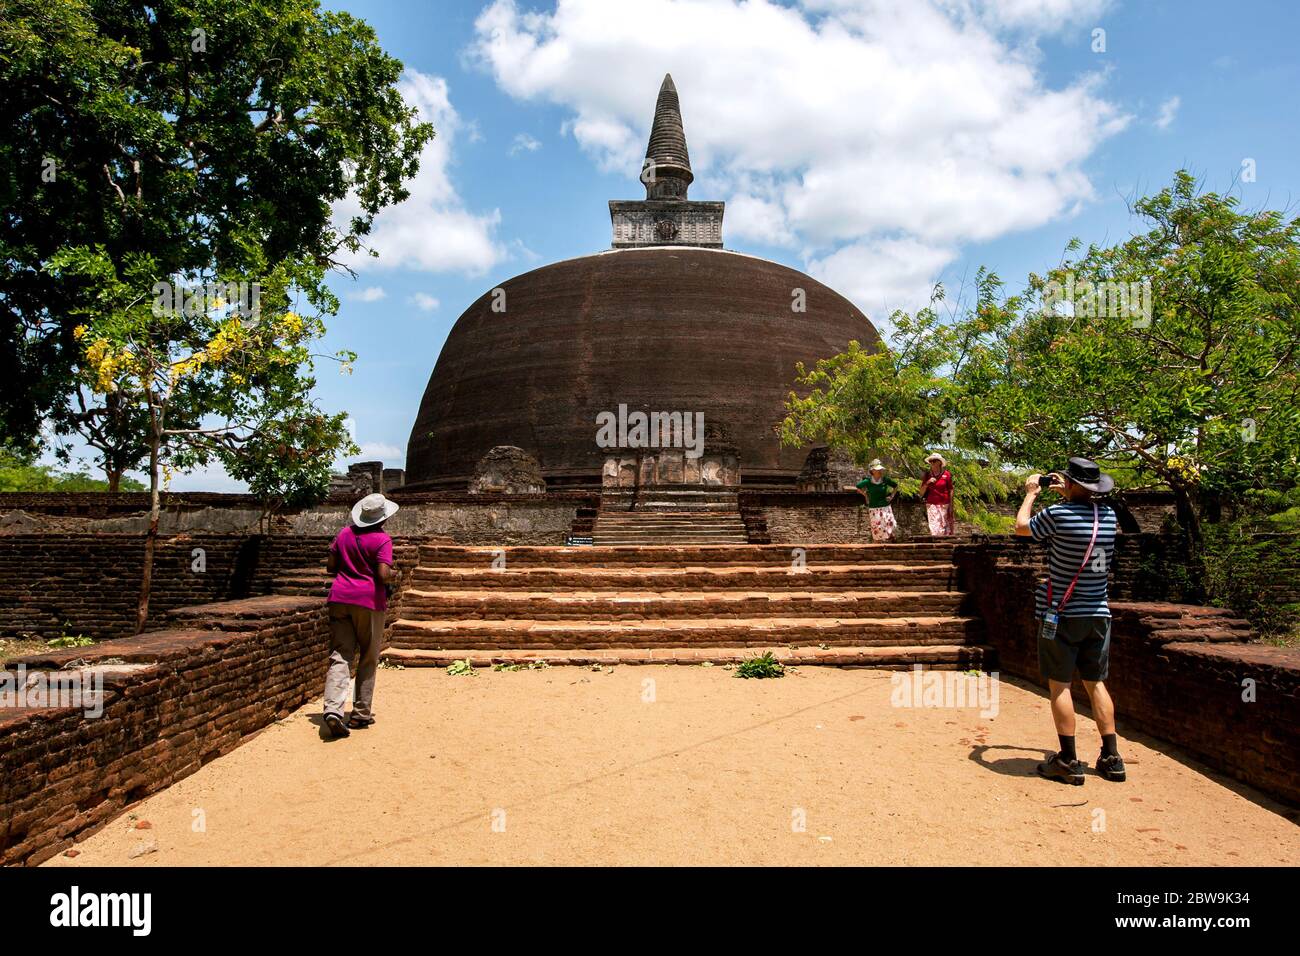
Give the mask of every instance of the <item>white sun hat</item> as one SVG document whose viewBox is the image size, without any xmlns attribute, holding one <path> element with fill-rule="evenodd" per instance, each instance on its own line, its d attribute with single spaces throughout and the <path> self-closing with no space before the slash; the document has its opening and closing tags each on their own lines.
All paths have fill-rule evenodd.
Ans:
<svg viewBox="0 0 1300 956">
<path fill-rule="evenodd" d="M 387 520 L 399 510 L 399 505 L 378 493 L 374 493 L 363 498 L 354 505 L 351 511 L 351 517 L 353 524 L 359 527 L 367 527 L 375 525 Z"/>
</svg>

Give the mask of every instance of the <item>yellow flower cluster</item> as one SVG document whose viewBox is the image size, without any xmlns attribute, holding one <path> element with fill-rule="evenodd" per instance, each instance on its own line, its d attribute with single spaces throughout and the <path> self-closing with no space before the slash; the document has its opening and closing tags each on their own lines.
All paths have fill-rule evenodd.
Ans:
<svg viewBox="0 0 1300 956">
<path fill-rule="evenodd" d="M 197 352 L 189 357 L 173 363 L 169 370 L 170 379 L 173 384 L 197 371 L 205 363 L 206 357 L 203 352 Z"/>
<path fill-rule="evenodd" d="M 1198 485 L 1201 480 L 1200 467 L 1192 460 L 1184 456 L 1175 455 L 1168 458 L 1166 463 L 1170 470 L 1176 474 L 1187 485 Z"/>
<path fill-rule="evenodd" d="M 246 343 L 247 329 L 237 318 L 224 324 L 213 338 L 205 351 L 210 361 L 217 363 L 224 361 L 231 353 L 241 348 Z"/>
<path fill-rule="evenodd" d="M 105 394 L 116 391 L 118 380 L 122 373 L 134 371 L 133 357 L 128 349 L 115 349 L 107 339 L 97 338 L 86 349 L 86 366 L 94 377 L 96 390 Z M 84 327 L 80 337 L 85 335 Z"/>
<path fill-rule="evenodd" d="M 296 312 L 290 311 L 285 313 L 282 322 L 282 326 L 286 337 L 295 338 L 301 336 L 304 330 L 304 320 Z"/>
<path fill-rule="evenodd" d="M 197 351 L 190 356 L 173 363 L 170 368 L 170 378 L 173 383 L 195 373 L 204 365 L 210 363 L 219 364 L 244 347 L 247 343 L 247 329 L 236 317 L 221 327 L 205 349 Z"/>
</svg>

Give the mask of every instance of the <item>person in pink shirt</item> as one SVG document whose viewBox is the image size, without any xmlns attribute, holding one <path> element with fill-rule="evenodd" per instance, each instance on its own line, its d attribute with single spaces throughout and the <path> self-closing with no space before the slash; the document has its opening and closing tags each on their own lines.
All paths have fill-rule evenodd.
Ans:
<svg viewBox="0 0 1300 956">
<path fill-rule="evenodd" d="M 340 530 L 330 546 L 327 569 L 334 577 L 328 598 L 331 649 L 324 690 L 324 724 L 326 732 L 333 738 L 348 737 L 351 730 L 369 727 L 374 721 L 372 709 L 375 680 L 383 641 L 389 582 L 392 578 L 393 542 L 382 526 L 400 507 L 379 493 L 361 499 L 351 510 L 351 523 Z M 351 716 L 344 721 L 353 656 L 358 656 Z"/>
<path fill-rule="evenodd" d="M 955 524 L 952 499 L 953 479 L 942 455 L 934 453 L 926 458 L 930 471 L 922 483 L 921 494 L 926 504 L 927 520 L 931 536 L 950 536 L 954 534 Z"/>
</svg>

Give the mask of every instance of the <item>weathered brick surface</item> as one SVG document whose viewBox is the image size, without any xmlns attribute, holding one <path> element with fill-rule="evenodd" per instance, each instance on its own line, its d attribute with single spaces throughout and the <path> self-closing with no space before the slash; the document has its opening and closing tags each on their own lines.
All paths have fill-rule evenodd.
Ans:
<svg viewBox="0 0 1300 956">
<path fill-rule="evenodd" d="M 106 666 L 103 715 L 88 718 L 80 708 L 0 709 L 0 863 L 34 865 L 85 838 L 133 803 L 196 771 L 212 758 L 229 752 L 253 734 L 288 714 L 320 692 L 327 658 L 328 634 L 324 603 L 317 598 L 273 596 L 175 610 L 171 616 L 178 626 L 82 648 L 37 655 L 11 662 L 35 669 L 64 667 L 76 659 L 92 664 L 110 657 L 128 662 L 126 667 Z"/>
<path fill-rule="evenodd" d="M 48 640 L 66 634 L 87 636 L 101 641 L 133 632 L 143 559 L 144 536 L 136 534 L 90 533 L 67 535 L 0 535 L 0 637 L 37 637 Z M 273 593 L 276 576 L 291 568 L 323 564 L 330 536 L 189 534 L 160 539 L 156 553 L 150 611 L 154 621 L 174 608 L 225 599 Z M 205 570 L 194 570 L 195 549 L 203 549 Z"/>
<path fill-rule="evenodd" d="M 400 489 L 390 495 L 403 506 L 387 527 L 394 537 L 444 537 L 468 544 L 561 544 L 573 529 L 580 514 L 592 514 L 600 496 L 594 492 L 558 491 L 527 495 L 470 495 L 463 492 L 409 492 Z M 0 493 L 0 538 L 23 534 L 70 535 L 99 532 L 142 535 L 148 526 L 148 494 L 52 494 Z M 164 537 L 189 533 L 251 536 L 263 529 L 263 511 L 253 496 L 204 493 L 165 494 L 160 529 Z M 355 497 L 343 494 L 315 507 L 276 514 L 270 523 L 276 535 L 331 536 L 346 522 Z"/>
<path fill-rule="evenodd" d="M 1287 802 L 1300 805 L 1300 650 L 1257 644 L 1249 625 L 1226 610 L 1165 602 L 1113 600 L 1111 668 L 1107 682 L 1123 728 L 1140 730 L 1168 740 L 1218 770 Z M 972 612 L 983 618 L 986 642 L 995 648 L 1002 670 L 1045 686 L 1046 681 L 1038 674 L 1036 621 L 1033 614 L 1033 590 L 1041 574 L 1036 552 L 1022 543 L 994 541 L 958 548 L 957 559 L 964 589 L 972 596 Z M 1073 696 L 1086 703 L 1086 692 L 1076 680 Z M 1247 681 L 1253 682 L 1254 702 L 1243 700 Z"/>
</svg>

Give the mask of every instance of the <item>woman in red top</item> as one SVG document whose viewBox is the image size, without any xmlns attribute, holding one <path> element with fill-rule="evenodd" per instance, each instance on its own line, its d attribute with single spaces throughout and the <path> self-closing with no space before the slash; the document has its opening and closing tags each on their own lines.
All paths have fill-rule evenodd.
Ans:
<svg viewBox="0 0 1300 956">
<path fill-rule="evenodd" d="M 926 476 L 921 488 L 921 494 L 926 503 L 927 519 L 931 536 L 950 536 L 954 534 L 955 523 L 953 514 L 952 495 L 953 481 L 951 473 L 946 468 L 946 462 L 942 455 L 935 453 L 928 456 L 926 460 L 930 468 L 930 474 Z"/>
</svg>

